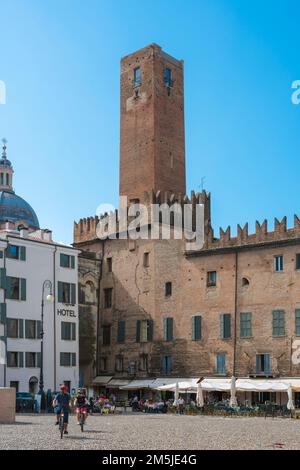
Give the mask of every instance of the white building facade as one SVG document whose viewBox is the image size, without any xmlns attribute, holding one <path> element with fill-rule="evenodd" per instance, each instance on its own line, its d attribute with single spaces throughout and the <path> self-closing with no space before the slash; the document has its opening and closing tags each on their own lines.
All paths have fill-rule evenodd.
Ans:
<svg viewBox="0 0 300 470">
<path fill-rule="evenodd" d="M 41 367 L 43 365 L 43 382 L 45 390 L 57 391 L 64 382 L 70 390 L 79 386 L 79 334 L 78 311 L 78 251 L 70 246 L 54 243 L 50 230 L 41 230 L 32 207 L 12 191 L 12 166 L 6 158 L 6 149 L 4 145 L 0 169 L 0 377 L 0 387 L 13 386 L 20 392 L 38 393 Z M 43 330 L 43 364 L 41 362 L 41 334 Z M 42 329 L 42 297 L 44 301 Z"/>
</svg>

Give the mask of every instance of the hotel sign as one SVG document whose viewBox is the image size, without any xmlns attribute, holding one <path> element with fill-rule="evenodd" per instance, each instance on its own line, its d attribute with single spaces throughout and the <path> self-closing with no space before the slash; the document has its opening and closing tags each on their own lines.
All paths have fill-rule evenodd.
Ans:
<svg viewBox="0 0 300 470">
<path fill-rule="evenodd" d="M 76 314 L 74 310 L 70 309 L 57 309 L 57 315 L 60 316 L 67 317 L 71 317 L 76 318 Z"/>
</svg>

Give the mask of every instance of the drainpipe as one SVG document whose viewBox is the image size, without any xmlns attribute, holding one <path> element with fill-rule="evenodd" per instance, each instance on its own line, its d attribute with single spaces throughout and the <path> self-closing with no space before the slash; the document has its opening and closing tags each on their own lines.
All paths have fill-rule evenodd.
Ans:
<svg viewBox="0 0 300 470">
<path fill-rule="evenodd" d="M 96 339 L 96 373 L 98 376 L 100 372 L 99 363 L 99 347 L 100 335 L 101 313 L 101 284 L 103 268 L 104 250 L 104 240 L 102 240 L 102 250 L 100 262 L 100 270 L 98 286 L 98 292 L 97 313 L 97 318 Z"/>
<path fill-rule="evenodd" d="M 53 315 L 54 313 L 54 319 L 53 323 L 54 327 L 54 349 L 53 347 L 54 353 L 54 391 L 56 391 L 56 367 L 57 363 L 56 352 L 56 301 L 57 303 L 56 294 L 56 259 L 57 247 L 55 244 L 55 249 L 53 255 L 53 291 L 54 299 L 53 306 L 54 310 Z"/>
<path fill-rule="evenodd" d="M 233 355 L 233 376 L 236 377 L 236 356 L 237 336 L 237 330 L 238 300 L 238 249 L 235 254 L 235 281 L 234 302 L 234 334 Z"/>
</svg>

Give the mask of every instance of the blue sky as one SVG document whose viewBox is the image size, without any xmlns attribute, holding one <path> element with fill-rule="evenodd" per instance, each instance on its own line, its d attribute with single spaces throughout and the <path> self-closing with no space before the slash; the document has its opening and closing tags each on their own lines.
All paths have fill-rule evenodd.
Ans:
<svg viewBox="0 0 300 470">
<path fill-rule="evenodd" d="M 300 78 L 299 39 L 300 5 L 298 1 L 260 0 L 143 0 L 131 3 L 125 0 L 88 0 L 84 2 L 75 0 L 0 0 L 0 79 L 7 84 L 7 105 L 0 105 L 0 136 L 8 139 L 8 157 L 12 160 L 15 170 L 14 185 L 16 192 L 27 200 L 36 210 L 41 226 L 52 228 L 56 240 L 71 243 L 74 219 L 94 214 L 100 203 L 118 203 L 119 131 L 119 58 L 155 41 L 167 52 L 185 61 L 185 106 L 187 181 L 188 190 L 199 190 L 202 176 L 206 177 L 205 188 L 212 192 L 212 221 L 217 235 L 219 226 L 232 225 L 234 234 L 236 224 L 248 222 L 252 230 L 256 220 L 269 219 L 272 229 L 274 216 L 280 218 L 287 214 L 290 226 L 294 212 L 300 214 L 300 202 L 298 193 L 300 162 L 300 107 L 291 103 L 291 83 Z"/>
</svg>

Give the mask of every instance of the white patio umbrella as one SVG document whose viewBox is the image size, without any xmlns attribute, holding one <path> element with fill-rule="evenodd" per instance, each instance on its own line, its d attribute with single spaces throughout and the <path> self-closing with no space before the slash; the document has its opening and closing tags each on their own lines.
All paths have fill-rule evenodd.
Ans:
<svg viewBox="0 0 300 470">
<path fill-rule="evenodd" d="M 175 392 L 174 400 L 178 400 L 179 398 L 179 383 L 177 382 L 176 381 Z"/>
<path fill-rule="evenodd" d="M 236 391 L 236 380 L 234 376 L 232 376 L 231 381 L 231 389 L 230 403 L 229 403 L 231 407 L 233 407 L 237 406 Z"/>
<path fill-rule="evenodd" d="M 196 400 L 197 406 L 201 407 L 205 406 L 204 405 L 203 393 L 201 383 L 200 381 L 197 385 L 197 393 Z"/>
<path fill-rule="evenodd" d="M 293 387 L 289 386 L 287 391 L 288 395 L 288 400 L 287 407 L 289 410 L 293 410 L 295 408 L 294 405 L 292 398 L 292 388 Z"/>
</svg>

